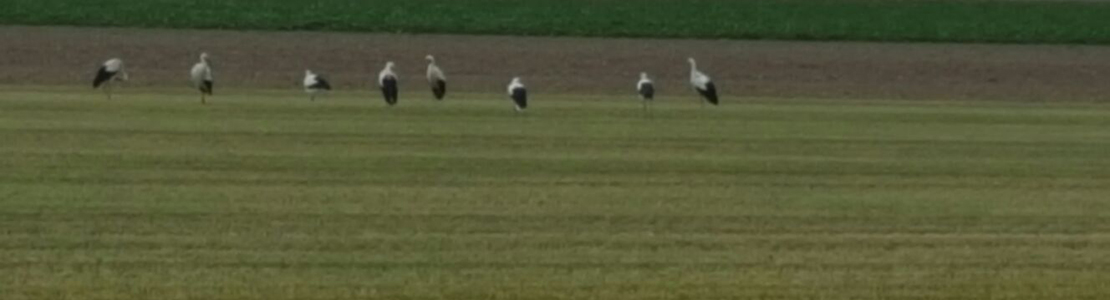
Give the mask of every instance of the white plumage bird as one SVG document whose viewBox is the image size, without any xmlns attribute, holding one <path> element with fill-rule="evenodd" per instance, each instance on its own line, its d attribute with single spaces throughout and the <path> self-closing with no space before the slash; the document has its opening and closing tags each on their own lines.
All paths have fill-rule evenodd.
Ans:
<svg viewBox="0 0 1110 300">
<path fill-rule="evenodd" d="M 213 94 L 213 80 L 211 68 L 207 53 L 201 53 L 199 57 L 200 61 L 193 66 L 190 72 L 191 79 L 194 86 L 196 88 L 201 92 L 201 103 L 206 104 L 206 96 L 209 96 Z"/>
<path fill-rule="evenodd" d="M 510 98 L 514 103 L 517 112 L 523 112 L 527 107 L 527 93 L 526 89 L 524 85 L 521 81 L 519 77 L 514 77 L 508 86 L 507 91 Z"/>
<path fill-rule="evenodd" d="M 113 58 L 104 62 L 99 68 L 93 82 L 93 88 L 95 89 L 103 86 L 109 100 L 112 98 L 112 87 L 114 81 L 126 81 L 128 78 L 128 74 L 124 69 L 124 65 L 122 60 L 118 58 Z"/>
<path fill-rule="evenodd" d="M 444 73 L 436 64 L 435 58 L 431 55 L 427 55 L 425 59 L 429 61 L 427 68 L 426 76 L 434 96 L 437 100 L 441 100 L 444 98 L 446 91 L 446 79 Z"/>
<path fill-rule="evenodd" d="M 636 87 L 644 106 L 644 110 L 648 111 L 650 102 L 653 101 L 655 90 L 653 82 L 648 76 L 647 72 L 640 72 L 640 79 L 637 83 Z"/>
<path fill-rule="evenodd" d="M 396 75 L 393 71 L 394 63 L 391 61 L 386 63 L 385 67 L 383 69 L 379 74 L 378 83 L 387 104 L 391 106 L 395 105 L 398 100 L 398 80 Z"/>
<path fill-rule="evenodd" d="M 715 86 L 709 77 L 697 69 L 694 58 L 687 58 L 691 68 L 690 79 L 691 86 L 701 95 L 704 100 L 714 105 L 718 105 L 718 98 Z"/>
<path fill-rule="evenodd" d="M 310 94 L 310 101 L 314 101 L 317 94 L 323 92 L 330 91 L 331 89 L 330 85 L 325 78 L 319 75 L 314 73 L 310 70 L 305 70 L 305 76 L 303 81 L 303 85 L 306 93 Z"/>
</svg>

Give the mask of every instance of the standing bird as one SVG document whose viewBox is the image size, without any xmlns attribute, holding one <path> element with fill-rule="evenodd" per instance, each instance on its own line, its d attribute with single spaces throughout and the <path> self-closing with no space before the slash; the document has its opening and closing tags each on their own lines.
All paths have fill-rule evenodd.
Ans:
<svg viewBox="0 0 1110 300">
<path fill-rule="evenodd" d="M 103 63 L 98 70 L 93 82 L 93 88 L 96 89 L 103 85 L 105 86 L 104 90 L 106 91 L 108 99 L 111 100 L 112 96 L 112 82 L 117 80 L 122 81 L 126 81 L 128 78 L 128 74 L 124 70 L 124 66 L 122 60 L 118 58 L 112 58 Z"/>
<path fill-rule="evenodd" d="M 445 77 L 441 69 L 436 65 L 435 58 L 431 55 L 427 55 L 426 58 L 429 62 L 427 69 L 427 78 L 436 100 L 442 100 L 446 92 L 446 84 Z"/>
<path fill-rule="evenodd" d="M 718 105 L 718 98 L 716 89 L 710 78 L 706 75 L 697 70 L 695 60 L 692 58 L 688 58 L 691 69 L 690 82 L 692 86 L 705 100 L 714 105 Z"/>
<path fill-rule="evenodd" d="M 201 103 L 206 104 L 206 96 L 209 96 L 213 94 L 213 78 L 207 53 L 200 53 L 200 61 L 193 66 L 190 72 L 191 79 L 194 86 L 196 88 L 201 92 Z"/>
<path fill-rule="evenodd" d="M 654 87 L 653 82 L 648 76 L 647 72 L 640 72 L 640 79 L 637 84 L 637 90 L 640 96 L 643 103 L 645 112 L 649 110 L 649 103 L 652 102 L 655 91 Z"/>
<path fill-rule="evenodd" d="M 303 82 L 304 88 L 306 93 L 310 94 L 310 101 L 314 101 L 317 94 L 326 91 L 330 91 L 331 87 L 325 78 L 316 74 L 311 71 L 306 69 L 305 72 L 305 76 Z"/>
<path fill-rule="evenodd" d="M 398 100 L 398 89 L 397 76 L 392 70 L 394 63 L 391 61 L 386 63 L 385 67 L 379 74 L 379 78 L 378 82 L 386 102 L 388 105 L 392 106 L 396 104 Z"/>
<path fill-rule="evenodd" d="M 527 92 L 525 86 L 521 82 L 519 77 L 514 77 L 511 82 L 508 86 L 507 90 L 510 97 L 513 102 L 514 102 L 516 111 L 521 112 L 527 108 Z"/>
</svg>

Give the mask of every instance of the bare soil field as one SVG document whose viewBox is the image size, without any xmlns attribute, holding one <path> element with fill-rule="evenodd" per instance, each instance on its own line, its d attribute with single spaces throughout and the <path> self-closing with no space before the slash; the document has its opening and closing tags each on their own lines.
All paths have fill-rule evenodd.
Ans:
<svg viewBox="0 0 1110 300">
<path fill-rule="evenodd" d="M 646 71 L 656 77 L 663 93 L 685 93 L 686 57 L 697 57 L 701 69 L 715 78 L 725 97 L 776 97 L 1021 100 L 1048 101 L 1075 100 L 1094 101 L 1107 99 L 1104 74 L 1110 74 L 1110 46 L 1060 46 L 860 43 L 820 42 L 667 40 L 368 34 L 303 32 L 249 32 L 182 30 L 108 29 L 0 26 L 0 85 L 64 85 L 87 84 L 98 64 L 111 56 L 125 59 L 132 74 L 131 86 L 186 86 L 187 70 L 202 50 L 212 54 L 218 88 L 296 88 L 306 67 L 328 76 L 339 89 L 368 88 L 386 60 L 397 62 L 404 86 L 423 88 L 424 54 L 434 54 L 448 74 L 452 91 L 499 92 L 512 76 L 521 76 L 534 92 L 569 94 L 614 94 L 630 92 L 639 72 Z"/>
</svg>

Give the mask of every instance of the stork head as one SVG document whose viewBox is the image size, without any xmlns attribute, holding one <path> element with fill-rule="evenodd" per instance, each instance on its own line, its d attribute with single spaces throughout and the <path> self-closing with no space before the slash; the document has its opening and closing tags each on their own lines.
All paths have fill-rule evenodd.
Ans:
<svg viewBox="0 0 1110 300">
<path fill-rule="evenodd" d="M 435 62 L 435 58 L 431 55 L 429 54 L 430 55 L 426 55 L 425 59 L 429 61 L 430 62 L 434 63 Z"/>
<path fill-rule="evenodd" d="M 694 65 L 696 63 L 694 58 L 690 57 L 688 59 L 689 64 Z"/>
<path fill-rule="evenodd" d="M 305 71 L 305 75 L 308 76 L 310 76 L 314 74 L 311 70 L 307 69 Z"/>
<path fill-rule="evenodd" d="M 520 77 L 513 77 L 511 83 L 514 84 L 520 84 Z"/>
<path fill-rule="evenodd" d="M 200 60 L 203 61 L 207 61 L 209 56 L 208 55 L 206 52 L 202 52 L 200 55 Z"/>
<path fill-rule="evenodd" d="M 641 79 L 646 79 L 648 78 L 648 74 L 645 72 L 641 72 L 640 75 Z"/>
<path fill-rule="evenodd" d="M 392 69 L 394 66 L 395 65 L 394 62 L 390 61 L 388 61 L 385 66 L 385 68 L 390 69 Z"/>
</svg>

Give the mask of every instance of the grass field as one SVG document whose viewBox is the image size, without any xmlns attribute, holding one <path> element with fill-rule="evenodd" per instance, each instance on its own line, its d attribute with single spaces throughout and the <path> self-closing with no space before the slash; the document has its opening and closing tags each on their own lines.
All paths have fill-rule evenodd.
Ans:
<svg viewBox="0 0 1110 300">
<path fill-rule="evenodd" d="M 187 92 L 130 91 L 111 102 L 86 89 L 13 87 L 0 92 L 0 284 L 5 299 L 792 299 L 1105 299 L 1110 285 L 1110 129 L 1110 111 L 1103 105 L 982 102 L 919 102 L 728 99 L 722 107 L 701 109 L 689 98 L 663 98 L 653 119 L 645 118 L 634 100 L 536 95 L 532 112 L 515 116 L 502 96 L 462 95 L 439 104 L 405 94 L 400 107 L 385 109 L 378 98 L 344 93 L 310 104 L 297 92 L 231 91 L 203 107 Z"/>
<path fill-rule="evenodd" d="M 1110 3 L 1055 1 L 988 1 L 774 0 L 746 1 L 716 0 L 639 0 L 633 1 L 599 0 L 386 0 L 364 1 L 332 0 L 299 1 L 283 0 L 216 0 L 193 1 L 158 0 L 136 1 L 114 0 L 86 1 L 50 0 L 9 0 L 0 12 L 0 24 L 275 30 L 298 30 L 570 36 L 759 39 L 1038 43 L 1110 43 Z"/>
</svg>

